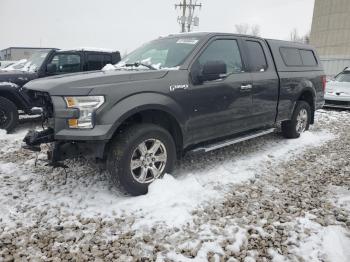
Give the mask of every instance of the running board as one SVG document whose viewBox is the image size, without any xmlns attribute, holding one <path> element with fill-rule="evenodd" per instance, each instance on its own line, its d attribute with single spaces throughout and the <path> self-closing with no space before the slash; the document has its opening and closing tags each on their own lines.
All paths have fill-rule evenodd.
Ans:
<svg viewBox="0 0 350 262">
<path fill-rule="evenodd" d="M 231 139 L 226 140 L 212 144 L 201 146 L 190 151 L 189 153 L 191 154 L 204 153 L 219 149 L 228 146 L 241 142 L 255 138 L 275 132 L 275 128 L 271 128 L 266 130 L 253 132 L 242 136 Z"/>
</svg>

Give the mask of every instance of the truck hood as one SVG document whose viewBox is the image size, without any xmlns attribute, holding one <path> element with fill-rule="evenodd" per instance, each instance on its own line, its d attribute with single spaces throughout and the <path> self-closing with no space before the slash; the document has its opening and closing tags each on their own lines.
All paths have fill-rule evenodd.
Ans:
<svg viewBox="0 0 350 262">
<path fill-rule="evenodd" d="M 20 71 L 15 70 L 13 71 L 0 70 L 0 83 L 7 82 L 13 83 L 19 86 L 23 86 L 23 85 L 32 80 L 37 78 L 37 77 L 36 73 L 32 73 L 28 72 Z"/>
<path fill-rule="evenodd" d="M 327 83 L 326 87 L 326 91 L 327 93 L 342 94 L 350 95 L 350 82 L 345 82 L 331 81 Z"/>
<path fill-rule="evenodd" d="M 64 75 L 57 76 L 40 79 L 31 82 L 25 85 L 25 88 L 36 91 L 46 92 L 53 96 L 63 96 L 72 95 L 70 96 L 78 95 L 80 96 L 89 94 L 92 89 L 125 82 L 139 81 L 143 81 L 163 78 L 168 72 L 163 70 L 156 71 L 150 70 L 148 71 L 114 70 L 112 71 L 96 71 Z"/>
</svg>

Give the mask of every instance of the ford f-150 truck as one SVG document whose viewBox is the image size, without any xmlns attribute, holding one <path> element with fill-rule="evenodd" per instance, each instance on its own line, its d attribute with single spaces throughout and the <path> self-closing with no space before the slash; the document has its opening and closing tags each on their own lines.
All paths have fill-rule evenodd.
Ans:
<svg viewBox="0 0 350 262">
<path fill-rule="evenodd" d="M 21 111 L 26 114 L 32 114 L 32 102 L 26 93 L 22 88 L 24 84 L 34 79 L 76 72 L 99 70 L 103 68 L 106 64 L 116 63 L 121 60 L 119 51 L 111 51 L 100 49 L 83 48 L 79 49 L 62 50 L 54 49 L 50 49 L 33 54 L 29 60 L 25 59 L 20 61 L 0 70 L 0 129 L 4 129 L 11 132 L 16 126 L 18 122 L 18 112 Z"/>
<path fill-rule="evenodd" d="M 241 35 L 218 33 L 188 33 L 159 38 L 134 51 L 109 71 L 103 71 L 54 77 L 30 82 L 25 86 L 34 100 L 45 108 L 43 118 L 46 119 L 47 127 L 44 131 L 30 131 L 24 139 L 29 149 L 38 150 L 41 143 L 53 143 L 48 155 L 52 165 L 56 165 L 65 159 L 88 155 L 105 164 L 113 182 L 122 185 L 131 195 L 139 195 L 147 192 L 149 184 L 164 174 L 172 171 L 175 161 L 187 152 L 206 152 L 242 141 L 273 132 L 277 125 L 281 123 L 283 135 L 287 138 L 297 138 L 314 123 L 315 110 L 322 108 L 324 101 L 325 76 L 319 59 L 313 47 L 304 44 L 273 40 Z"/>
</svg>

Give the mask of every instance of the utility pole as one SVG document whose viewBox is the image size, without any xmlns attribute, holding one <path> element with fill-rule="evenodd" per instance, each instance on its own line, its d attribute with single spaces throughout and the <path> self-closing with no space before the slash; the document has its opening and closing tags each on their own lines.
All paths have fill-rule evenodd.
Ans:
<svg viewBox="0 0 350 262">
<path fill-rule="evenodd" d="M 193 0 L 183 0 L 183 2 L 175 5 L 175 9 L 179 8 L 182 12 L 182 16 L 178 17 L 178 21 L 181 25 L 181 32 L 186 32 L 186 24 L 187 26 L 187 31 L 191 33 L 191 28 L 194 24 L 194 26 L 198 26 L 199 22 L 199 18 L 194 16 L 195 11 L 197 7 L 201 8 L 203 4 L 197 4 L 197 0 L 193 5 Z M 188 11 L 188 17 L 187 14 L 187 9 Z"/>
</svg>

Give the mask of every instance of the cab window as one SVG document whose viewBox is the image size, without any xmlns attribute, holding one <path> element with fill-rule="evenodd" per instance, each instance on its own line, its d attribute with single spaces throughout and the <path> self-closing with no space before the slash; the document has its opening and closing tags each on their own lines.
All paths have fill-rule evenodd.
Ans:
<svg viewBox="0 0 350 262">
<path fill-rule="evenodd" d="M 51 64 L 55 64 L 56 66 L 56 72 L 54 72 L 58 74 L 63 73 L 69 73 L 80 72 L 81 70 L 81 59 L 79 55 L 75 54 L 56 54 L 53 58 L 51 62 Z"/>
<path fill-rule="evenodd" d="M 246 40 L 248 52 L 250 57 L 250 63 L 251 71 L 254 72 L 263 72 L 267 70 L 267 63 L 264 51 L 262 46 L 259 42 L 255 41 L 249 41 L 251 40 L 247 41 Z"/>
<path fill-rule="evenodd" d="M 103 55 L 97 54 L 89 54 L 87 57 L 87 68 L 89 71 L 96 70 L 101 70 L 101 69 L 103 66 Z"/>
<path fill-rule="evenodd" d="M 206 49 L 200 56 L 197 61 L 197 62 L 202 70 L 204 64 L 210 61 L 222 61 L 226 64 L 227 68 L 227 74 L 235 73 L 239 73 L 243 71 L 243 66 L 240 51 L 236 40 L 226 39 L 221 40 L 216 40 L 210 44 Z"/>
</svg>

